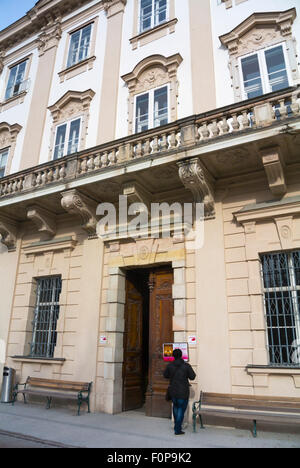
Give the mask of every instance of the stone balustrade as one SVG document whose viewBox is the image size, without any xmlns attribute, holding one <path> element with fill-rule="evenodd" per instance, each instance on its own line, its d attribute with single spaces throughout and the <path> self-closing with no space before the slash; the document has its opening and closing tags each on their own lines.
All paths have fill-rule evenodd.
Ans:
<svg viewBox="0 0 300 468">
<path fill-rule="evenodd" d="M 152 157 L 164 153 L 173 152 L 213 142 L 220 138 L 247 131 L 251 131 L 286 121 L 287 123 L 300 116 L 300 86 L 250 100 L 177 121 L 171 124 L 130 136 L 78 153 L 28 169 L 19 173 L 10 175 L 0 179 L 0 199 L 6 197 L 53 184 L 71 180 L 82 177 L 89 173 L 104 170 L 108 167 L 125 164 L 132 160 L 140 158 Z"/>
</svg>

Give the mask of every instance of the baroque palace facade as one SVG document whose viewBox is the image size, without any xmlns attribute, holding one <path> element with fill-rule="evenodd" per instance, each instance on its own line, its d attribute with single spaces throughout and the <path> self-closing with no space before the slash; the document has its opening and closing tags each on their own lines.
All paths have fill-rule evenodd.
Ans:
<svg viewBox="0 0 300 468">
<path fill-rule="evenodd" d="M 91 410 L 115 413 L 145 406 L 145 415 L 168 416 L 170 409 L 163 399 L 167 383 L 161 375 L 166 364 L 162 356 L 162 343 L 189 342 L 189 361 L 197 375 L 191 390 L 191 401 L 199 399 L 200 390 L 221 394 L 284 397 L 300 397 L 300 138 L 300 5 L 294 0 L 39 0 L 24 17 L 0 32 L 0 288 L 1 292 L 0 341 L 4 364 L 16 369 L 19 382 L 24 382 L 28 376 L 92 382 Z M 118 209 L 119 195 L 127 196 L 128 203 L 204 203 L 204 242 L 201 248 L 191 246 L 188 239 L 174 228 L 169 236 L 139 237 L 122 230 L 120 235 L 97 236 L 98 204 L 110 203 Z"/>
</svg>

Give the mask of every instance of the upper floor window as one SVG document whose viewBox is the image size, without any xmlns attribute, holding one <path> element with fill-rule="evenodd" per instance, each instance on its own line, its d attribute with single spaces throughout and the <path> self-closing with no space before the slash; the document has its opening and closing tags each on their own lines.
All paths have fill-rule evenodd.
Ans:
<svg viewBox="0 0 300 468">
<path fill-rule="evenodd" d="M 254 13 L 239 24 L 231 31 L 219 37 L 222 44 L 228 49 L 229 57 L 229 68 L 232 81 L 232 88 L 234 93 L 235 101 L 239 101 L 257 97 L 270 92 L 275 92 L 293 85 L 299 81 L 299 66 L 297 56 L 296 42 L 293 36 L 293 24 L 297 15 L 296 8 L 283 11 L 263 12 Z"/>
<path fill-rule="evenodd" d="M 77 152 L 79 147 L 79 142 L 81 122 L 81 118 L 77 119 L 58 126 L 56 130 L 56 134 L 54 150 L 54 154 L 53 158 L 58 159 L 64 156 Z"/>
<path fill-rule="evenodd" d="M 67 67 L 70 67 L 88 58 L 89 56 L 91 39 L 92 23 L 83 28 L 72 33 L 71 36 L 68 56 Z"/>
<path fill-rule="evenodd" d="M 270 364 L 279 365 L 300 365 L 300 255 L 300 251 L 283 252 L 268 254 L 262 256 L 262 267 L 265 307 L 267 327 L 268 344 Z"/>
<path fill-rule="evenodd" d="M 167 4 L 167 0 L 140 0 L 140 32 L 148 30 L 166 21 L 167 21 L 167 10 L 168 6 Z"/>
<path fill-rule="evenodd" d="M 260 50 L 256 53 L 252 54 L 240 59 L 244 94 L 244 98 L 248 99 L 260 96 L 266 93 L 280 90 L 289 86 L 288 70 L 287 65 L 287 60 L 283 45 L 279 45 L 268 49 Z"/>
<path fill-rule="evenodd" d="M 4 149 L 6 150 L 0 150 L 0 178 L 3 177 L 4 177 L 7 164 L 8 158 L 8 149 Z"/>
<path fill-rule="evenodd" d="M 8 81 L 5 94 L 5 100 L 9 99 L 20 94 L 21 92 L 26 91 L 26 87 L 27 81 L 24 79 L 28 60 L 26 60 L 14 66 L 10 69 Z"/>
<path fill-rule="evenodd" d="M 135 131 L 136 133 L 145 131 L 151 128 L 155 128 L 168 123 L 169 121 L 168 91 L 169 87 L 165 86 L 160 88 L 151 90 L 148 92 L 141 95 L 136 96 L 135 119 Z"/>
</svg>

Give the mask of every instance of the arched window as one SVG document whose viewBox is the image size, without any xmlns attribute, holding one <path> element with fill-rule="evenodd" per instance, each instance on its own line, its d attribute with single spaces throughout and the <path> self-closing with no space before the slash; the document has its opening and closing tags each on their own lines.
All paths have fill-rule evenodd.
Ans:
<svg viewBox="0 0 300 468">
<path fill-rule="evenodd" d="M 122 77 L 128 86 L 129 94 L 129 107 L 128 112 L 129 130 L 129 134 L 143 131 L 163 125 L 176 120 L 177 118 L 177 101 L 178 93 L 177 70 L 182 61 L 182 57 L 178 54 L 167 58 L 160 55 L 156 55 L 146 58 L 137 65 L 132 72 Z"/>
</svg>

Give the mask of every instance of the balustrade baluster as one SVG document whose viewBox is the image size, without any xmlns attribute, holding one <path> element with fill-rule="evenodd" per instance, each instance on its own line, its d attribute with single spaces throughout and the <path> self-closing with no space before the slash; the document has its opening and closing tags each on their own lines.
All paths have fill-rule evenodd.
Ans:
<svg viewBox="0 0 300 468">
<path fill-rule="evenodd" d="M 200 129 L 200 132 L 202 136 L 203 139 L 208 139 L 210 135 L 210 133 L 209 129 L 207 125 L 207 121 L 206 123 L 205 121 Z"/>
<path fill-rule="evenodd" d="M 233 131 L 238 131 L 240 128 L 240 124 L 238 120 L 237 115 L 235 112 L 233 115 L 232 113 L 232 125 Z"/>
<path fill-rule="evenodd" d="M 150 140 L 151 139 L 147 138 L 144 144 L 144 156 L 149 155 L 151 150 L 150 144 Z"/>
<path fill-rule="evenodd" d="M 101 167 L 106 167 L 108 164 L 108 153 L 106 150 L 103 155 L 101 157 Z"/>
<path fill-rule="evenodd" d="M 94 159 L 94 169 L 97 170 L 101 167 L 101 162 L 100 155 L 101 154 L 97 153 Z"/>
<path fill-rule="evenodd" d="M 90 155 L 87 160 L 87 171 L 89 172 L 94 170 L 95 166 L 94 159 L 94 155 Z"/>
<path fill-rule="evenodd" d="M 59 173 L 60 179 L 64 179 L 66 176 L 66 165 L 67 164 L 63 163 L 60 168 Z"/>
<path fill-rule="evenodd" d="M 242 121 L 243 128 L 249 128 L 250 126 L 250 121 L 248 117 L 248 113 L 247 111 L 243 111 L 242 114 L 242 119 L 241 123 Z"/>
<path fill-rule="evenodd" d="M 223 116 L 222 121 L 220 125 L 221 129 L 222 129 L 222 133 L 225 134 L 229 132 L 230 128 L 227 121 L 227 117 L 225 116 Z"/>
</svg>

